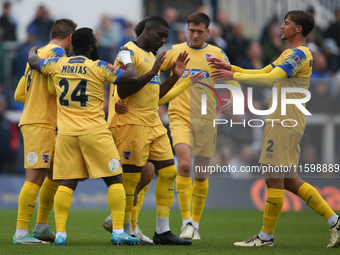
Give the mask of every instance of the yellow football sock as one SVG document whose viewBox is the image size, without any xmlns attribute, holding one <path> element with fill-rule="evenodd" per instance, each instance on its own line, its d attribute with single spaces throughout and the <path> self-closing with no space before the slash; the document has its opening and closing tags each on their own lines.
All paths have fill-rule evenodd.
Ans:
<svg viewBox="0 0 340 255">
<path fill-rule="evenodd" d="M 125 200 L 126 195 L 125 192 L 124 187 L 122 183 L 116 183 L 118 184 L 113 184 L 109 186 L 108 191 L 108 205 L 112 215 L 112 229 L 123 229 L 124 218 L 126 201 Z"/>
<path fill-rule="evenodd" d="M 134 193 L 137 185 L 140 180 L 141 175 L 140 171 L 139 173 L 123 173 L 123 183 L 126 195 L 126 203 L 125 212 L 124 223 L 131 223 L 131 218 L 133 206 L 134 198 Z"/>
<path fill-rule="evenodd" d="M 298 196 L 305 201 L 306 205 L 308 206 L 317 213 L 325 218 L 326 220 L 330 218 L 334 213 L 334 212 L 327 203 L 321 196 L 317 190 L 314 187 L 307 183 L 303 183 L 298 190 Z"/>
<path fill-rule="evenodd" d="M 49 214 L 53 207 L 53 203 L 55 194 L 59 185 L 59 181 L 53 181 L 47 178 L 46 177 L 41 187 L 39 197 L 39 201 L 37 219 L 37 223 L 47 224 L 48 222 Z"/>
<path fill-rule="evenodd" d="M 137 225 L 138 211 L 138 206 L 136 205 L 137 206 L 133 206 L 131 218 L 131 224 L 132 230 L 136 230 Z"/>
<path fill-rule="evenodd" d="M 138 215 L 142 207 L 146 193 L 150 186 L 152 181 L 154 180 L 151 180 L 147 185 L 143 187 L 143 188 L 138 194 L 138 202 L 137 200 L 138 213 Z M 137 217 L 138 219 L 138 216 Z"/>
<path fill-rule="evenodd" d="M 174 193 L 174 182 L 177 174 L 177 170 L 174 164 L 170 166 L 166 167 L 159 170 L 158 171 L 158 176 L 155 188 L 156 204 L 156 216 L 162 218 L 169 218 L 170 209 L 172 205 Z"/>
<path fill-rule="evenodd" d="M 19 195 L 18 202 L 18 207 L 17 226 L 15 227 L 22 229 L 28 229 L 29 222 L 35 208 L 37 195 L 40 188 L 40 186 L 31 182 L 26 181 L 23 186 Z"/>
<path fill-rule="evenodd" d="M 137 222 L 139 213 L 143 204 L 145 196 L 146 193 L 149 188 L 152 181 L 152 179 L 147 185 L 143 187 L 143 189 L 139 192 L 137 197 L 138 197 L 137 205 L 135 206 L 133 206 L 131 218 L 131 222 L 132 230 L 136 230 L 137 226 Z"/>
<path fill-rule="evenodd" d="M 202 182 L 194 180 L 193 186 L 192 197 L 192 218 L 194 222 L 199 222 L 203 212 L 206 200 L 208 194 L 209 184 L 208 179 L 206 179 L 206 180 Z"/>
<path fill-rule="evenodd" d="M 182 217 L 182 220 L 186 219 L 191 218 L 191 214 L 190 209 L 192 196 L 193 190 L 191 177 L 187 177 L 177 176 L 176 181 L 176 191 L 178 199 L 180 209 Z"/>
<path fill-rule="evenodd" d="M 66 186 L 60 185 L 57 190 L 54 201 L 55 218 L 56 226 L 56 231 L 59 232 L 66 232 L 66 224 L 68 216 L 69 211 L 71 207 L 72 197 L 74 191 Z"/>
<path fill-rule="evenodd" d="M 264 209 L 263 218 L 263 222 L 262 231 L 266 232 L 267 233 L 274 233 L 275 228 L 283 205 L 284 199 L 284 189 L 279 189 L 269 188 L 267 189 L 268 191 L 267 198 Z"/>
</svg>

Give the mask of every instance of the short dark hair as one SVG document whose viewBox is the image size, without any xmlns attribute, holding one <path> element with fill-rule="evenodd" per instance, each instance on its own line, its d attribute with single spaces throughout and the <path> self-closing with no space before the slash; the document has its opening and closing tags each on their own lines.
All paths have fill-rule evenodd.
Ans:
<svg viewBox="0 0 340 255">
<path fill-rule="evenodd" d="M 149 18 L 150 17 L 146 17 L 137 24 L 134 30 L 137 37 L 141 36 L 140 35 L 143 31 L 145 27 L 146 22 Z"/>
<path fill-rule="evenodd" d="M 89 45 L 95 46 L 95 42 L 96 38 L 94 37 L 93 30 L 90 28 L 85 27 L 83 28 L 78 29 L 73 33 L 72 38 L 72 42 L 73 50 L 76 51 L 83 51 L 81 52 L 88 50 Z"/>
<path fill-rule="evenodd" d="M 54 39 L 64 39 L 68 37 L 69 35 L 73 34 L 77 26 L 78 25 L 71 20 L 69 19 L 59 19 L 54 22 L 51 33 L 51 38 Z"/>
<path fill-rule="evenodd" d="M 197 12 L 192 14 L 188 17 L 188 19 L 187 23 L 194 23 L 194 25 L 198 25 L 202 23 L 204 24 L 207 29 L 210 25 L 211 19 L 207 14 L 201 12 Z"/>
<path fill-rule="evenodd" d="M 168 22 L 162 17 L 160 16 L 153 16 L 149 17 L 146 21 L 145 26 L 156 25 L 156 26 L 160 25 L 165 27 L 169 29 L 170 29 Z"/>
<path fill-rule="evenodd" d="M 293 10 L 291 11 L 290 11 L 285 15 L 284 20 L 289 17 L 295 24 L 303 26 L 302 27 L 302 35 L 305 37 L 313 30 L 314 26 L 315 23 L 314 18 L 311 14 L 305 11 L 301 10 Z"/>
</svg>

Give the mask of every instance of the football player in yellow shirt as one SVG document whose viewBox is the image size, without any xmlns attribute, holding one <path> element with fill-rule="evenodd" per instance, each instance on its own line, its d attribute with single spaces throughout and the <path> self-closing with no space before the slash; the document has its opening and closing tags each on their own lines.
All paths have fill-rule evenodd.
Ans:
<svg viewBox="0 0 340 255">
<path fill-rule="evenodd" d="M 216 119 L 216 107 L 212 99 L 209 98 L 206 116 L 201 115 L 201 108 L 200 104 L 201 100 L 202 90 L 196 88 L 206 88 L 202 85 L 196 83 L 193 89 L 187 90 L 170 102 L 168 111 L 169 117 L 171 135 L 173 140 L 173 144 L 178 162 L 178 175 L 176 181 L 176 190 L 182 217 L 182 225 L 180 237 L 187 239 L 201 239 L 198 230 L 208 192 L 208 174 L 204 173 L 194 173 L 194 181 L 192 185 L 191 170 L 192 169 L 191 158 L 193 155 L 194 159 L 193 164 L 196 166 L 207 166 L 210 161 L 210 157 L 215 153 L 217 129 L 213 127 L 213 119 Z M 201 71 L 205 73 L 202 82 L 214 88 L 214 82 L 210 77 L 211 73 L 214 69 L 210 66 L 207 60 L 212 57 L 222 59 L 229 64 L 228 58 L 224 51 L 217 47 L 206 43 L 205 41 L 210 32 L 209 26 L 211 20 L 209 16 L 204 13 L 196 12 L 188 17 L 188 42 L 174 45 L 169 48 L 166 54 L 166 58 L 161 68 L 162 72 L 168 70 L 171 66 L 175 58 L 183 51 L 188 52 L 191 59 L 186 68 L 185 72 L 175 85 L 174 90 L 184 80 L 186 72 L 190 69 L 195 73 Z M 231 100 L 224 99 L 225 103 L 222 110 L 226 114 L 232 107 Z"/>
<path fill-rule="evenodd" d="M 55 234 L 48 229 L 48 217 L 53 205 L 53 201 L 59 182 L 52 179 L 53 161 L 53 157 L 56 135 L 57 112 L 56 97 L 49 93 L 47 87 L 47 77 L 34 70 L 27 64 L 24 76 L 21 79 L 15 93 L 15 100 L 21 102 L 25 103 L 22 116 L 19 125 L 24 140 L 26 180 L 19 195 L 18 204 L 17 228 L 13 240 L 13 244 L 44 244 L 48 241 L 54 242 Z M 69 51 L 71 43 L 71 35 L 75 30 L 77 25 L 71 20 L 67 19 L 60 19 L 55 22 L 52 28 L 51 35 L 51 41 L 45 46 L 40 49 L 39 54 L 40 58 L 63 57 Z M 38 212 L 36 226 L 31 235 L 28 234 L 28 225 L 36 204 L 36 198 L 40 189 Z M 45 172 L 47 176 L 45 179 Z"/>
<path fill-rule="evenodd" d="M 131 217 L 133 205 L 133 195 L 141 176 L 141 171 L 143 167 L 148 161 L 152 162 L 158 170 L 158 176 L 155 190 L 156 200 L 156 230 L 152 241 L 157 244 L 190 245 L 190 241 L 184 240 L 177 237 L 171 233 L 169 225 L 169 214 L 173 199 L 174 183 L 177 173 L 171 148 L 166 130 L 161 122 L 157 111 L 160 97 L 161 99 L 171 88 L 182 74 L 188 61 L 186 59 L 187 55 L 185 52 L 179 55 L 177 59 L 172 63 L 173 67 L 173 74 L 168 80 L 161 84 L 159 77 L 159 70 L 161 65 L 164 61 L 164 52 L 160 54 L 157 60 L 150 50 L 159 48 L 164 44 L 169 32 L 169 25 L 162 17 L 156 16 L 151 16 L 146 22 L 145 27 L 142 33 L 135 41 L 127 43 L 125 46 L 129 47 L 132 56 L 132 60 L 138 71 L 139 80 L 132 90 L 124 86 L 115 86 L 115 97 L 110 97 L 110 108 L 108 121 L 122 159 L 124 172 L 123 179 L 127 203 L 125 214 L 125 228 L 128 233 L 132 233 L 131 222 Z M 115 104 L 120 99 L 124 99 L 124 104 L 128 107 L 129 111 L 124 114 L 115 114 L 114 108 Z M 113 88 L 111 88 L 111 94 L 113 94 Z"/>
<path fill-rule="evenodd" d="M 128 87 L 138 82 L 138 75 L 136 69 L 132 63 L 130 53 L 126 47 L 121 49 L 118 60 L 126 66 L 124 71 L 106 62 L 98 60 L 97 39 L 92 29 L 88 28 L 82 28 L 75 31 L 72 37 L 73 57 L 42 59 L 37 56 L 35 52 L 36 48 L 32 48 L 29 53 L 29 65 L 44 74 L 52 77 L 57 97 L 58 114 L 57 119 L 58 134 L 55 149 L 55 162 L 53 179 L 61 181 L 54 199 L 56 224 L 57 232 L 54 245 L 66 245 L 66 223 L 73 193 L 79 181 L 89 178 L 102 178 L 108 187 L 108 204 L 113 216 L 113 230 L 111 236 L 111 243 L 116 244 L 131 244 L 141 241 L 137 238 L 132 237 L 125 233 L 123 227 L 125 203 L 125 192 L 122 182 L 122 172 L 119 155 L 106 121 L 103 107 L 104 85 L 106 81 L 112 83 L 123 84 Z"/>
<path fill-rule="evenodd" d="M 284 189 L 288 190 L 303 199 L 310 208 L 320 215 L 324 217 L 330 227 L 330 242 L 327 247 L 336 247 L 340 246 L 340 224 L 339 217 L 330 207 L 314 187 L 300 179 L 295 169 L 297 168 L 300 152 L 299 144 L 305 128 L 306 123 L 304 113 L 293 104 L 287 105 L 286 115 L 281 116 L 281 88 L 292 87 L 307 89 L 309 88 L 310 78 L 312 71 L 312 62 L 313 60 L 311 52 L 306 45 L 306 37 L 312 30 L 314 26 L 314 19 L 312 15 L 307 12 L 299 10 L 290 11 L 285 15 L 284 22 L 281 26 L 282 35 L 281 39 L 290 43 L 291 48 L 283 52 L 279 58 L 270 65 L 260 70 L 247 70 L 227 64 L 220 60 L 214 58 L 210 60 L 212 66 L 222 69 L 214 71 L 212 76 L 218 78 L 232 78 L 238 81 L 243 81 L 249 84 L 255 85 L 270 86 L 274 84 L 274 88 L 278 89 L 278 96 L 277 109 L 267 117 L 272 120 L 266 124 L 263 135 L 262 153 L 259 162 L 267 166 L 286 167 L 292 170 L 287 173 L 282 172 L 273 174 L 268 172 L 265 179 L 268 192 L 263 217 L 263 225 L 259 234 L 246 241 L 233 243 L 237 246 L 273 246 L 273 236 L 274 232 L 284 200 Z M 289 99 L 300 99 L 306 96 L 302 93 L 290 93 Z M 287 123 L 285 124 L 292 127 L 283 127 L 280 122 L 284 119 L 294 120 L 295 123 L 291 125 Z M 271 106 L 273 101 L 272 97 Z"/>
</svg>

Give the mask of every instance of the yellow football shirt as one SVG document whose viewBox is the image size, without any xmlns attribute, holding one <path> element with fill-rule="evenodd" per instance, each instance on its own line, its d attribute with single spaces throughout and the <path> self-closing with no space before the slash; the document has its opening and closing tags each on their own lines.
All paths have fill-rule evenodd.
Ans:
<svg viewBox="0 0 340 255">
<path fill-rule="evenodd" d="M 40 124 L 49 125 L 55 128 L 57 124 L 57 108 L 56 97 L 50 94 L 47 88 L 47 77 L 33 69 L 32 70 L 28 63 L 25 70 L 24 80 L 25 86 L 25 96 L 26 96 L 24 109 L 20 120 L 19 125 L 20 126 L 27 124 Z M 64 49 L 54 44 L 48 44 L 38 50 L 38 56 L 41 58 L 49 58 L 66 56 Z"/>
<path fill-rule="evenodd" d="M 57 96 L 58 116 L 57 114 L 58 133 L 66 135 L 83 135 L 100 131 L 108 128 L 105 118 L 105 114 L 103 109 L 104 95 L 104 85 L 106 81 L 113 83 L 118 82 L 124 71 L 106 62 L 98 60 L 93 61 L 83 56 L 78 56 L 58 58 L 43 59 L 39 64 L 40 73 L 51 76 L 55 86 Z"/>
<path fill-rule="evenodd" d="M 294 48 L 285 50 L 278 59 L 271 64 L 274 68 L 278 67 L 282 69 L 287 73 L 290 78 L 284 79 L 277 83 L 272 87 L 276 87 L 278 91 L 277 96 L 277 102 L 278 102 L 276 110 L 272 114 L 268 115 L 267 119 L 276 119 L 279 121 L 274 121 L 274 123 L 280 123 L 284 120 L 290 119 L 297 121 L 285 121 L 283 125 L 290 126 L 294 126 L 297 122 L 297 126 L 291 128 L 302 135 L 304 131 L 306 123 L 305 117 L 304 113 L 293 104 L 287 104 L 286 111 L 286 115 L 281 115 L 281 89 L 285 87 L 299 88 L 308 89 L 310 84 L 310 77 L 312 73 L 312 68 L 313 58 L 311 52 L 307 46 L 301 46 Z M 287 93 L 286 96 L 287 99 L 298 99 L 305 98 L 306 95 L 302 93 Z M 272 104 L 272 98 L 269 106 L 270 108 Z M 302 105 L 306 108 L 306 102 Z"/>
<path fill-rule="evenodd" d="M 140 91 L 124 99 L 124 104 L 128 107 L 128 112 L 124 114 L 115 114 L 115 103 L 119 98 L 116 86 L 111 86 L 110 90 L 109 111 L 108 122 L 111 127 L 121 126 L 129 124 L 147 126 L 155 126 L 161 124 L 161 121 L 157 112 L 158 108 L 160 85 L 160 77 L 158 72 Z M 130 50 L 132 61 L 137 70 L 139 77 L 149 72 L 152 68 L 155 61 L 155 57 L 152 52 L 143 50 L 137 45 L 131 41 L 124 45 Z M 114 64 L 120 67 L 117 59 Z"/>
<path fill-rule="evenodd" d="M 205 75 L 201 82 L 214 88 L 215 82 L 210 77 L 211 73 L 214 69 L 209 65 L 207 60 L 213 57 L 219 58 L 229 63 L 229 60 L 224 51 L 217 47 L 209 44 L 202 48 L 193 48 L 188 45 L 188 41 L 183 43 L 174 45 L 168 49 L 165 61 L 160 70 L 165 71 L 172 67 L 173 63 L 181 52 L 187 51 L 188 55 L 190 59 L 182 76 L 175 84 L 174 88 L 180 84 L 189 70 L 192 69 L 191 74 L 192 75 L 202 70 L 204 71 Z M 198 83 L 186 90 L 176 98 L 169 102 L 168 114 L 178 114 L 181 116 L 195 117 L 211 119 L 216 119 L 216 105 L 211 96 L 207 95 L 207 115 L 201 115 L 201 96 L 209 91 L 214 98 L 216 94 L 211 89 L 204 85 Z"/>
</svg>

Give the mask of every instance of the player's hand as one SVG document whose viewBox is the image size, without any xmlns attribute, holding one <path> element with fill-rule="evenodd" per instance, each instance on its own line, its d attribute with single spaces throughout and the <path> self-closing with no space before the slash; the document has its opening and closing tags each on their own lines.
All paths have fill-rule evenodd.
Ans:
<svg viewBox="0 0 340 255">
<path fill-rule="evenodd" d="M 165 54 L 167 53 L 167 50 L 165 50 L 161 53 L 160 53 L 155 62 L 151 71 L 154 75 L 158 74 L 159 70 L 160 70 L 161 66 L 164 62 L 166 58 Z"/>
<path fill-rule="evenodd" d="M 231 71 L 231 65 L 222 60 L 218 58 L 213 57 L 208 60 L 209 63 L 208 64 L 213 68 L 220 69 L 224 69 L 230 71 Z"/>
<path fill-rule="evenodd" d="M 32 53 L 37 54 L 37 52 L 39 48 L 38 46 L 34 46 L 29 50 L 28 54 Z"/>
<path fill-rule="evenodd" d="M 180 53 L 172 68 L 173 75 L 179 78 L 179 76 L 180 78 L 185 70 L 186 66 L 190 59 L 191 58 L 186 58 L 188 57 L 188 53 L 185 51 Z"/>
<path fill-rule="evenodd" d="M 123 114 L 127 112 L 128 112 L 128 108 L 124 105 L 124 101 L 122 100 L 118 100 L 115 105 L 115 110 L 117 114 Z"/>
<path fill-rule="evenodd" d="M 232 99 L 222 99 L 222 101 L 226 104 L 223 104 L 221 108 L 221 112 L 226 115 L 232 112 L 233 108 L 233 106 Z"/>
<path fill-rule="evenodd" d="M 231 72 L 223 69 L 216 69 L 218 70 L 213 70 L 212 73 L 211 77 L 213 78 L 217 78 L 218 80 L 225 79 L 233 79 L 234 73 L 235 72 Z"/>
<path fill-rule="evenodd" d="M 192 85 L 198 82 L 203 78 L 204 78 L 205 74 L 203 70 L 202 70 L 199 72 L 193 75 L 192 75 L 190 76 L 190 74 L 191 74 L 191 70 L 193 69 L 190 69 L 186 75 L 185 77 L 187 77 L 191 76 L 190 77 L 191 82 L 191 86 Z"/>
<path fill-rule="evenodd" d="M 132 63 L 131 56 L 130 52 L 127 47 L 122 46 L 120 49 L 119 54 L 118 52 L 117 60 L 120 62 L 125 66 L 130 63 Z"/>
<path fill-rule="evenodd" d="M 121 51 L 128 50 L 129 50 L 128 47 L 124 46 L 121 46 L 119 52 Z"/>
</svg>

